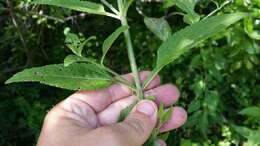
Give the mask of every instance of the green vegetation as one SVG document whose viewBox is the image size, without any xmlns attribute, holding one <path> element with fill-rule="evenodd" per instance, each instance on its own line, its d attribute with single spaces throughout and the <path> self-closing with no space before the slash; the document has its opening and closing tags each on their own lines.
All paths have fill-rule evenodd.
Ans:
<svg viewBox="0 0 260 146">
<path fill-rule="evenodd" d="M 114 82 L 121 82 L 134 89 L 137 95 L 142 98 L 142 90 L 159 71 L 163 82 L 171 82 L 177 84 L 181 91 L 181 99 L 178 104 L 185 107 L 189 113 L 189 119 L 185 126 L 168 134 L 168 145 L 179 145 L 183 146 L 198 145 L 218 145 L 222 146 L 241 145 L 256 146 L 260 144 L 258 137 L 260 136 L 259 109 L 260 105 L 259 64 L 260 49 L 259 45 L 260 13 L 260 4 L 258 0 L 246 1 L 242 0 L 234 1 L 218 1 L 168 0 L 161 2 L 122 1 L 117 10 L 105 1 L 101 1 L 106 5 L 96 4 L 100 1 L 85 2 L 81 1 L 62 3 L 62 0 L 51 1 L 45 0 L 36 0 L 36 4 L 47 4 L 64 7 L 69 9 L 43 5 L 32 5 L 30 0 L 16 1 L 0 1 L 0 56 L 2 60 L 0 74 L 1 85 L 0 92 L 1 101 L 0 106 L 1 117 L 0 145 L 34 145 L 36 141 L 44 115 L 56 103 L 70 94 L 72 92 L 33 83 L 4 85 L 5 81 L 15 73 L 26 68 L 37 67 L 17 74 L 6 82 L 38 81 L 52 86 L 75 90 L 86 89 L 93 89 L 107 86 Z M 137 70 L 154 70 L 142 87 L 136 77 L 134 85 L 130 85 L 118 77 L 114 79 L 112 76 L 132 71 L 136 74 Z M 128 60 L 122 58 L 128 57 L 123 37 L 125 37 L 130 58 L 131 67 Z M 100 65 L 96 60 L 102 57 Z M 64 64 L 58 64 L 65 58 Z M 65 84 L 67 79 L 72 84 Z M 109 16 L 116 19 L 108 18 L 101 15 Z M 125 16 L 129 7 L 128 17 Z M 133 40 L 130 40 L 129 30 Z M 132 51 L 134 45 L 135 56 Z M 70 56 L 71 51 L 75 54 Z M 80 11 L 76 12 L 68 9 Z M 97 14 L 102 16 L 91 15 Z M 121 23 L 117 19 L 121 19 Z"/>
</svg>

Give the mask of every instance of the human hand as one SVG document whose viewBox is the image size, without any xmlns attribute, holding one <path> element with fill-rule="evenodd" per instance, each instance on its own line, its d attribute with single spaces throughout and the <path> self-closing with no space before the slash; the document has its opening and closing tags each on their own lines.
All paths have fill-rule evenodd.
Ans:
<svg viewBox="0 0 260 146">
<path fill-rule="evenodd" d="M 162 103 L 167 107 L 168 107 L 175 103 L 179 97 L 179 90 L 172 84 L 160 85 L 160 80 L 158 75 L 146 89 L 145 94 L 147 96 L 156 96 L 156 103 L 148 100 L 140 101 L 123 122 L 117 124 L 117 120 L 122 110 L 137 100 L 136 96 L 132 95 L 132 91 L 123 85 L 119 84 L 116 84 L 104 89 L 93 91 L 79 91 L 58 104 L 49 112 L 45 118 L 42 130 L 38 142 L 37 146 L 142 146 L 149 137 L 153 129 L 156 125 L 157 119 L 157 104 Z M 173 115 L 170 120 L 161 127 L 161 132 L 165 132 L 179 127 L 184 124 L 187 118 L 187 115 L 184 109 L 180 107 L 173 107 Z M 143 72 L 139 74 L 141 79 L 143 82 L 149 73 L 149 72 Z M 134 78 L 129 74 L 122 76 L 131 82 Z M 165 142 L 161 140 L 158 140 L 161 146 L 166 146 Z"/>
</svg>

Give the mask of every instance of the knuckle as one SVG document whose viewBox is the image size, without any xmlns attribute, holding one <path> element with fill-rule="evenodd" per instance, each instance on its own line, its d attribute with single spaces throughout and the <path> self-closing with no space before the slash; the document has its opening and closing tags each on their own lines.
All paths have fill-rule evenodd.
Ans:
<svg viewBox="0 0 260 146">
<path fill-rule="evenodd" d="M 133 118 L 130 118 L 125 121 L 124 120 L 124 125 L 127 130 L 133 133 L 133 135 L 137 136 L 135 137 L 143 138 L 144 136 L 144 132 L 145 134 L 147 130 L 146 126 L 140 119 L 132 117 Z"/>
</svg>

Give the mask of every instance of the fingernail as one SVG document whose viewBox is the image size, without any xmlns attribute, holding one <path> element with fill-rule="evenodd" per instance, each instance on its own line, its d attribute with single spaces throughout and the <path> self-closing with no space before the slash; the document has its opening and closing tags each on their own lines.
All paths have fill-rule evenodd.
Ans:
<svg viewBox="0 0 260 146">
<path fill-rule="evenodd" d="M 148 116 L 153 116 L 156 110 L 155 109 L 155 104 L 152 103 L 152 101 L 148 101 L 144 100 L 146 101 L 142 101 L 139 103 L 138 104 L 136 108 L 137 110 L 138 111 Z"/>
</svg>

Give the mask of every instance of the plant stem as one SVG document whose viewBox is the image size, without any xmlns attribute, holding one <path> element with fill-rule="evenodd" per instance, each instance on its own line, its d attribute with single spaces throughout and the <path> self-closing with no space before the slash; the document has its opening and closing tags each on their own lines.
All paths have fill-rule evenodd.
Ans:
<svg viewBox="0 0 260 146">
<path fill-rule="evenodd" d="M 140 77 L 139 79 L 139 74 L 136 63 L 133 47 L 131 39 L 131 36 L 129 30 L 128 30 L 124 32 L 124 35 L 127 46 L 128 55 L 130 63 L 131 68 L 133 75 L 135 83 L 136 88 L 137 90 L 136 92 L 137 96 L 140 100 L 144 99 L 143 91 L 141 86 Z M 128 21 L 127 23 L 126 17 L 124 14 L 121 19 L 121 24 L 124 26 L 128 26 Z"/>
<path fill-rule="evenodd" d="M 109 3 L 105 0 L 101 0 L 101 2 L 105 5 L 113 12 L 117 15 L 119 15 L 120 12 L 116 9 Z"/>
<path fill-rule="evenodd" d="M 205 17 L 202 19 L 204 20 L 208 18 L 214 14 L 218 11 L 222 9 L 223 7 L 232 2 L 232 0 L 228 0 L 226 1 L 222 4 L 220 4 L 222 5 L 216 8 L 218 9 L 216 9 L 209 14 Z M 217 6 L 218 6 L 218 5 L 217 4 Z"/>
</svg>

